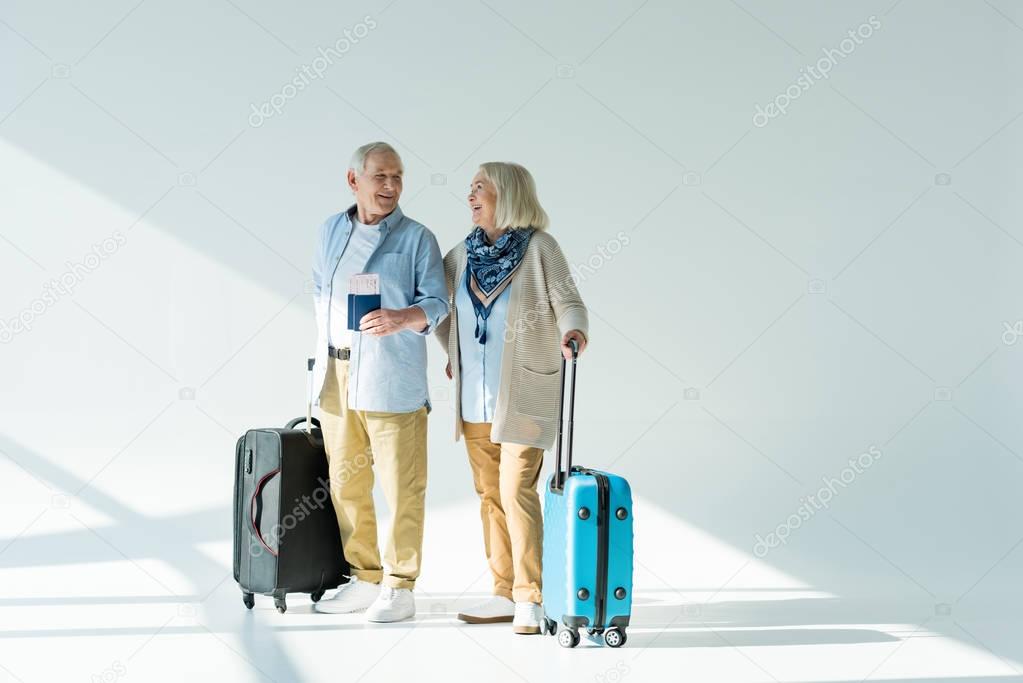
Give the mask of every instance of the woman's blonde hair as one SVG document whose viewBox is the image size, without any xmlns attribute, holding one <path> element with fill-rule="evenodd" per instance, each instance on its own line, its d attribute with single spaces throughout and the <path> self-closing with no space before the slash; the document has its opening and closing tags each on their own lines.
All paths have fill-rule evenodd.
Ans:
<svg viewBox="0 0 1023 683">
<path fill-rule="evenodd" d="M 508 162 L 487 162 L 480 165 L 479 169 L 485 178 L 494 185 L 497 197 L 495 212 L 495 224 L 497 228 L 509 228 L 513 229 L 531 227 L 537 230 L 546 230 L 549 220 L 538 199 L 534 179 L 528 170 L 519 164 Z"/>
</svg>

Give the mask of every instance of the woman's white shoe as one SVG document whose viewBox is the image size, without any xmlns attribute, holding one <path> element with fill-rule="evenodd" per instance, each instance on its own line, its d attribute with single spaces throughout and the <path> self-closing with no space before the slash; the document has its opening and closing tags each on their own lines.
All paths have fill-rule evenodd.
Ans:
<svg viewBox="0 0 1023 683">
<path fill-rule="evenodd" d="M 509 599 L 502 596 L 493 596 L 487 600 L 464 610 L 457 615 L 458 620 L 472 624 L 481 624 L 507 622 L 512 621 L 515 613 L 515 603 Z"/>
<path fill-rule="evenodd" d="M 541 604 L 529 602 L 517 602 L 515 606 L 513 625 L 514 632 L 517 634 L 538 634 L 542 631 L 540 627 L 544 617 L 544 612 Z"/>
</svg>

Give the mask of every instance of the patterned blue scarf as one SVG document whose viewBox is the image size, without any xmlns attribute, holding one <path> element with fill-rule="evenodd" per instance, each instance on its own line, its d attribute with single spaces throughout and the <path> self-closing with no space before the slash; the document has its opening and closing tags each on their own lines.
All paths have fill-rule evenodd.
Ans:
<svg viewBox="0 0 1023 683">
<path fill-rule="evenodd" d="M 521 263 L 534 229 L 530 228 L 521 228 L 507 231 L 492 245 L 488 243 L 485 231 L 477 225 L 465 240 L 467 255 L 467 265 L 465 277 L 465 286 L 474 309 L 476 320 L 475 337 L 481 345 L 486 343 L 487 319 L 497 298 L 510 283 L 512 276 Z"/>
</svg>

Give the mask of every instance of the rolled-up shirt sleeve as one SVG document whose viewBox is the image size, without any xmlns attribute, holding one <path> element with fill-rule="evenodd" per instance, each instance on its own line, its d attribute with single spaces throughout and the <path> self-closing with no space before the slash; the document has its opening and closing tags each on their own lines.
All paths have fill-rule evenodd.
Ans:
<svg viewBox="0 0 1023 683">
<path fill-rule="evenodd" d="M 416 331 L 417 335 L 429 335 L 449 314 L 447 299 L 448 288 L 446 283 L 442 257 L 436 237 L 428 230 L 423 233 L 418 246 L 415 267 L 415 293 L 411 305 L 421 308 L 427 317 L 427 325 L 425 329 Z"/>
</svg>

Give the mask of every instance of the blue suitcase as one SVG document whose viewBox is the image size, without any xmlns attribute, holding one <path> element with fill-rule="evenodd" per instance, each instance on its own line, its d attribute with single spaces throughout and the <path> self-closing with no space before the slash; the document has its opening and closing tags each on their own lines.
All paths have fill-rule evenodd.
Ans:
<svg viewBox="0 0 1023 683">
<path fill-rule="evenodd" d="M 567 426 L 562 418 L 559 423 L 556 451 L 556 468 L 545 489 L 543 559 L 542 572 L 545 618 L 543 631 L 556 636 L 563 647 L 575 647 L 580 641 L 579 629 L 584 629 L 592 639 L 601 637 L 609 647 L 619 647 L 625 643 L 631 613 L 633 564 L 633 529 L 631 488 L 625 479 L 613 474 L 572 465 L 572 443 L 577 349 L 572 341 L 573 355 Z M 566 363 L 562 358 L 560 407 L 565 405 Z M 563 431 L 566 444 L 566 468 L 561 470 Z"/>
</svg>

